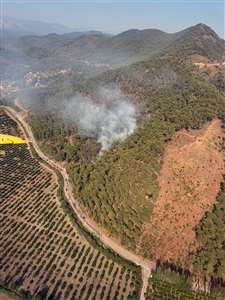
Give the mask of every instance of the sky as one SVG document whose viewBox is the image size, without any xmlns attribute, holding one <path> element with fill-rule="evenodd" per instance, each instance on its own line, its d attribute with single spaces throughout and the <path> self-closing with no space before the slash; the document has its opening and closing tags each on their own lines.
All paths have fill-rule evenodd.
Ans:
<svg viewBox="0 0 225 300">
<path fill-rule="evenodd" d="M 79 0 L 81 1 L 71 0 L 64 1 L 56 0 L 0 0 L 2 3 L 4 15 L 24 19 L 60 23 L 74 29 L 91 30 L 89 29 L 98 30 L 109 33 L 118 33 L 133 28 L 143 29 L 144 28 L 156 28 L 161 29 L 167 32 L 175 32 L 198 23 L 205 23 L 211 27 L 222 37 L 224 37 L 224 0 L 176 0 L 172 1 L 166 0 L 128 0 Z"/>
</svg>

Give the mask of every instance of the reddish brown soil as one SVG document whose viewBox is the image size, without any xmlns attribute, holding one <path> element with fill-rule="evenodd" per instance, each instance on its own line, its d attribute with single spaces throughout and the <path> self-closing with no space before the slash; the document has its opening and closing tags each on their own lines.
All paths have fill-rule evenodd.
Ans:
<svg viewBox="0 0 225 300">
<path fill-rule="evenodd" d="M 154 207 L 151 223 L 145 225 L 143 236 L 140 244 L 144 244 L 148 241 L 150 252 L 154 258 L 162 258 L 170 261 L 184 263 L 186 260 L 189 252 L 197 248 L 197 243 L 194 228 L 206 212 L 211 209 L 216 199 L 225 170 L 224 163 L 224 153 L 221 149 L 222 138 L 224 135 L 220 120 L 214 120 L 204 126 L 201 130 L 189 131 L 183 130 L 177 133 L 167 147 L 164 158 L 164 162 L 159 177 L 160 192 Z"/>
<path fill-rule="evenodd" d="M 204 77 L 209 80 L 210 79 L 214 78 L 218 73 L 219 72 L 221 72 L 224 76 L 225 79 L 225 61 L 209 61 L 206 57 L 199 55 L 195 54 L 190 57 L 190 62 L 196 66 L 198 67 L 201 72 L 204 72 Z"/>
<path fill-rule="evenodd" d="M 190 58 L 191 63 L 195 64 L 196 63 L 204 63 L 206 64 L 210 62 L 208 58 L 204 56 L 197 54 L 193 54 L 195 55 L 191 55 Z"/>
</svg>

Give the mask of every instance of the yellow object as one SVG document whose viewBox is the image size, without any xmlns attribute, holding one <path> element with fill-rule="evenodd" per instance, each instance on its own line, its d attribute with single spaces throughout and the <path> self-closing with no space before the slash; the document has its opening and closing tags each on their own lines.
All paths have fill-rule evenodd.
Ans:
<svg viewBox="0 0 225 300">
<path fill-rule="evenodd" d="M 4 134 L 0 134 L 0 145 L 7 144 L 25 144 L 26 142 L 22 139 L 18 137 L 13 136 Z"/>
</svg>

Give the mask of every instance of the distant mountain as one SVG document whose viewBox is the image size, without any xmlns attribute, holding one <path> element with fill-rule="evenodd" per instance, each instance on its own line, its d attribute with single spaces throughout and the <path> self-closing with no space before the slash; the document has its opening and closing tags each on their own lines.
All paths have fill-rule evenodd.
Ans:
<svg viewBox="0 0 225 300">
<path fill-rule="evenodd" d="M 87 60 L 94 63 L 117 64 L 125 64 L 139 59 L 145 56 L 153 55 L 171 44 L 175 37 L 176 36 L 154 29 L 149 29 L 147 30 L 130 30 L 114 36 L 110 36 L 97 32 L 90 32 L 75 34 L 52 35 L 40 37 L 28 36 L 21 38 L 19 44 L 25 53 L 34 57 L 39 58 L 41 53 L 42 58 L 50 57 L 54 56 L 59 61 L 66 58 L 67 60 Z"/>
<path fill-rule="evenodd" d="M 89 66 L 98 68 L 102 65 L 113 67 L 124 65 L 139 61 L 148 59 L 154 56 L 178 56 L 184 59 L 190 59 L 191 56 L 197 54 L 208 60 L 219 60 L 224 57 L 225 49 L 225 41 L 218 36 L 211 28 L 203 24 L 198 24 L 176 33 L 168 33 L 155 29 L 138 30 L 134 29 L 129 30 L 114 36 L 110 36 L 97 31 L 75 32 L 60 34 L 52 33 L 44 36 L 30 35 L 20 37 L 17 42 L 13 44 L 13 47 L 9 47 L 8 52 L 12 52 L 14 55 L 24 59 L 21 64 L 28 63 L 32 68 L 39 69 L 74 67 L 77 71 L 77 64 L 83 64 L 87 69 Z M 4 60 L 5 51 L 2 56 L 1 61 Z M 11 60 L 6 60 L 9 65 Z M 10 57 L 8 53 L 6 58 Z"/>
<path fill-rule="evenodd" d="M 203 24 L 197 25 L 176 33 L 171 34 L 155 29 L 138 30 L 133 29 L 114 36 L 108 36 L 98 32 L 88 32 L 84 34 L 76 34 L 51 35 L 44 37 L 37 38 L 27 36 L 22 39 L 20 44 L 26 53 L 32 53 L 33 58 L 37 54 L 38 58 L 40 50 L 44 57 L 52 55 L 60 60 L 64 57 L 69 59 L 72 57 L 74 60 L 79 59 L 87 59 L 94 62 L 120 64 L 127 63 L 144 59 L 156 54 L 178 54 L 181 56 L 188 56 L 196 53 L 205 56 L 210 59 L 218 59 L 224 55 L 225 47 L 225 42 L 209 27 Z M 32 51 L 36 49 L 38 52 Z"/>
<path fill-rule="evenodd" d="M 74 31 L 74 30 L 63 25 L 55 23 L 51 23 L 39 21 L 22 20 L 20 19 L 9 17 L 5 17 L 4 19 L 0 19 L 0 24 L 1 26 L 4 30 L 5 34 L 11 36 L 9 37 L 14 37 L 26 35 L 45 35 L 51 33 L 56 33 L 61 34 L 69 32 Z"/>
<path fill-rule="evenodd" d="M 77 69 L 77 64 L 83 64 L 87 66 L 91 63 L 91 64 L 95 64 L 101 61 L 101 59 L 94 58 L 94 53 L 99 54 L 99 47 L 102 42 L 109 37 L 100 32 L 94 31 L 88 32 L 77 32 L 69 33 L 61 35 L 55 34 L 50 34 L 46 36 L 25 36 L 20 38 L 17 44 L 18 52 L 23 53 L 28 60 L 32 60 L 32 67 L 36 69 L 60 68 L 69 67 L 73 67 Z"/>
<path fill-rule="evenodd" d="M 77 47 L 81 47 L 85 46 L 83 42 L 82 41 L 86 39 L 86 40 L 90 39 L 94 37 L 100 37 L 104 36 L 103 33 L 96 31 L 88 31 L 86 32 L 75 32 L 67 33 L 62 35 L 54 33 L 42 36 L 30 35 L 22 37 L 19 39 L 18 46 L 26 52 L 30 50 L 31 49 L 41 49 L 44 51 L 50 52 L 54 53 L 58 48 L 63 49 L 64 46 L 69 46 L 74 43 L 74 49 L 77 45 Z"/>
<path fill-rule="evenodd" d="M 26 72 L 31 70 L 36 65 L 38 69 L 49 68 L 63 67 L 66 65 L 70 66 L 70 62 L 67 63 L 66 57 L 58 60 L 53 53 L 58 47 L 62 48 L 64 44 L 69 43 L 73 41 L 82 35 L 97 34 L 101 35 L 102 33 L 95 31 L 82 31 L 79 29 L 76 31 L 63 25 L 52 23 L 22 20 L 9 17 L 5 17 L 3 22 L 0 18 L 0 25 L 3 29 L 0 39 L 0 54 L 1 70 L 0 74 L 1 78 L 20 78 Z M 48 57 L 48 62 L 42 59 Z"/>
</svg>

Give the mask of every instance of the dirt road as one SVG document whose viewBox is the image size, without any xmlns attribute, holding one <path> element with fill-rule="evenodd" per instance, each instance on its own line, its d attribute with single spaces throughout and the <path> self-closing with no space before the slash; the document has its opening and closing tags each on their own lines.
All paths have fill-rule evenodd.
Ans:
<svg viewBox="0 0 225 300">
<path fill-rule="evenodd" d="M 56 169 L 62 174 L 64 181 L 64 191 L 70 205 L 76 214 L 79 220 L 85 228 L 94 235 L 98 237 L 104 245 L 111 249 L 122 257 L 134 263 L 142 268 L 142 275 L 143 285 L 140 299 L 143 300 L 145 299 L 144 295 L 147 287 L 148 279 L 151 273 L 151 268 L 155 268 L 155 262 L 150 262 L 145 260 L 141 257 L 137 255 L 126 249 L 117 242 L 110 237 L 104 232 L 84 213 L 79 205 L 78 201 L 74 197 L 72 187 L 70 183 L 69 177 L 65 168 L 58 162 L 50 158 L 45 154 L 41 150 L 35 138 L 29 125 L 25 120 L 26 114 L 26 110 L 20 113 L 16 112 L 13 108 L 4 106 L 3 107 L 6 111 L 20 126 L 22 130 L 27 141 L 32 143 L 35 150 L 40 157 L 50 165 Z"/>
</svg>

